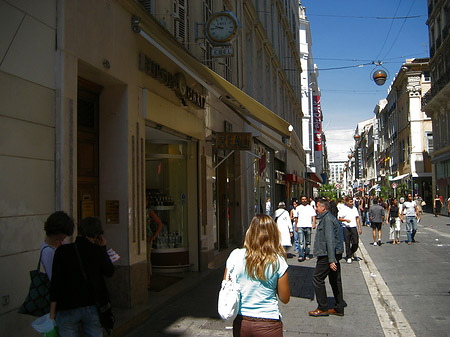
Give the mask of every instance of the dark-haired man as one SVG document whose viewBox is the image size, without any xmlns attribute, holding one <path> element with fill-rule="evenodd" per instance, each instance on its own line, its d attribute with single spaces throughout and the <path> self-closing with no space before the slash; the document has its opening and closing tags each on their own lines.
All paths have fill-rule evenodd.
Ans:
<svg viewBox="0 0 450 337">
<path fill-rule="evenodd" d="M 317 201 L 316 208 L 318 224 L 315 238 L 314 249 L 314 254 L 317 258 L 316 267 L 313 276 L 313 282 L 316 298 L 318 305 L 317 309 L 309 312 L 309 315 L 315 317 L 333 315 L 344 316 L 344 305 L 341 276 L 340 265 L 339 261 L 342 257 L 343 249 L 343 243 L 339 221 L 329 211 L 330 207 L 329 202 L 323 199 Z M 335 300 L 335 304 L 334 308 L 328 310 L 328 299 L 325 284 L 325 278 L 328 276 Z"/>
<path fill-rule="evenodd" d="M 362 233 L 361 222 L 360 223 L 359 212 L 355 206 L 354 208 L 353 199 L 348 197 L 346 206 L 342 207 L 339 212 L 338 217 L 339 221 L 341 221 L 344 227 L 344 236 L 346 256 L 347 263 L 352 263 L 352 259 L 359 246 L 359 237 Z M 359 234 L 358 236 L 357 226 L 359 229 Z"/>
</svg>

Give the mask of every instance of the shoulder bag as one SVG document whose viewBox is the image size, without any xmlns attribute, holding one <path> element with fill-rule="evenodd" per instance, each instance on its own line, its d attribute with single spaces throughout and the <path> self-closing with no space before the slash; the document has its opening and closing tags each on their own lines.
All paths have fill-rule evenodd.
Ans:
<svg viewBox="0 0 450 337">
<path fill-rule="evenodd" d="M 49 295 L 50 285 L 50 281 L 46 273 L 40 271 L 40 266 L 42 255 L 42 251 L 46 248 L 52 248 L 47 246 L 41 250 L 39 259 L 38 264 L 36 270 L 30 271 L 30 276 L 31 282 L 28 294 L 24 302 L 18 311 L 19 313 L 32 315 L 33 316 L 39 317 L 49 313 L 50 309 L 50 302 Z"/>
<path fill-rule="evenodd" d="M 221 288 L 219 292 L 218 303 L 218 312 L 221 318 L 225 320 L 234 319 L 237 315 L 239 310 L 240 300 L 240 291 L 235 271 L 234 272 L 235 266 L 234 264 L 227 272 L 226 278 L 222 281 Z"/>
<path fill-rule="evenodd" d="M 98 311 L 100 323 L 105 330 L 110 335 L 115 323 L 115 317 L 112 311 L 111 304 L 109 301 L 105 304 L 101 305 L 94 294 L 95 301 Z M 76 253 L 80 266 L 83 277 L 88 284 L 90 284 L 87 277 L 80 255 L 77 246 L 75 242 L 74 244 Z M 92 284 L 91 287 L 92 289 Z"/>
</svg>

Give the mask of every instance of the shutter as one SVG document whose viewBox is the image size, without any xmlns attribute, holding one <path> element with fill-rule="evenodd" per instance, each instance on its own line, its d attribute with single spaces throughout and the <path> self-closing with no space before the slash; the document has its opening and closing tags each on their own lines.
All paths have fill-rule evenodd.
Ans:
<svg viewBox="0 0 450 337">
<path fill-rule="evenodd" d="M 147 13 L 152 14 L 153 10 L 153 0 L 138 0 L 139 4 L 144 8 Z"/>
</svg>

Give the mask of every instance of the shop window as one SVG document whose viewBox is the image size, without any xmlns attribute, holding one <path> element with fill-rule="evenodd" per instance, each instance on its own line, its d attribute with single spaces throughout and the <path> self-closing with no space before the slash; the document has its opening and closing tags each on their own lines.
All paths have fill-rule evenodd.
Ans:
<svg viewBox="0 0 450 337">
<path fill-rule="evenodd" d="M 157 237 L 147 249 L 151 249 L 151 259 L 154 271 L 161 267 L 165 270 L 170 267 L 178 270 L 189 267 L 188 232 L 188 202 L 189 196 L 187 192 L 187 142 L 177 137 L 147 127 L 146 134 L 146 146 L 145 150 L 146 162 L 145 170 L 146 182 L 147 214 L 147 236 L 151 238 L 157 229 L 157 223 L 150 215 L 150 210 L 154 211 L 162 223 L 162 227 Z"/>
</svg>

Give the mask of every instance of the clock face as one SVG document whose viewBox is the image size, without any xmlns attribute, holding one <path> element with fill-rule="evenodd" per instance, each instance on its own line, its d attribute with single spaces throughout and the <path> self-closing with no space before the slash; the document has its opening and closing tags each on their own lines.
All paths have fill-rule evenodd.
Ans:
<svg viewBox="0 0 450 337">
<path fill-rule="evenodd" d="M 211 40 L 215 42 L 222 43 L 230 41 L 235 35 L 237 31 L 238 25 L 234 17 L 228 13 L 218 13 L 211 17 L 207 24 L 206 28 L 206 32 L 208 36 Z"/>
</svg>

